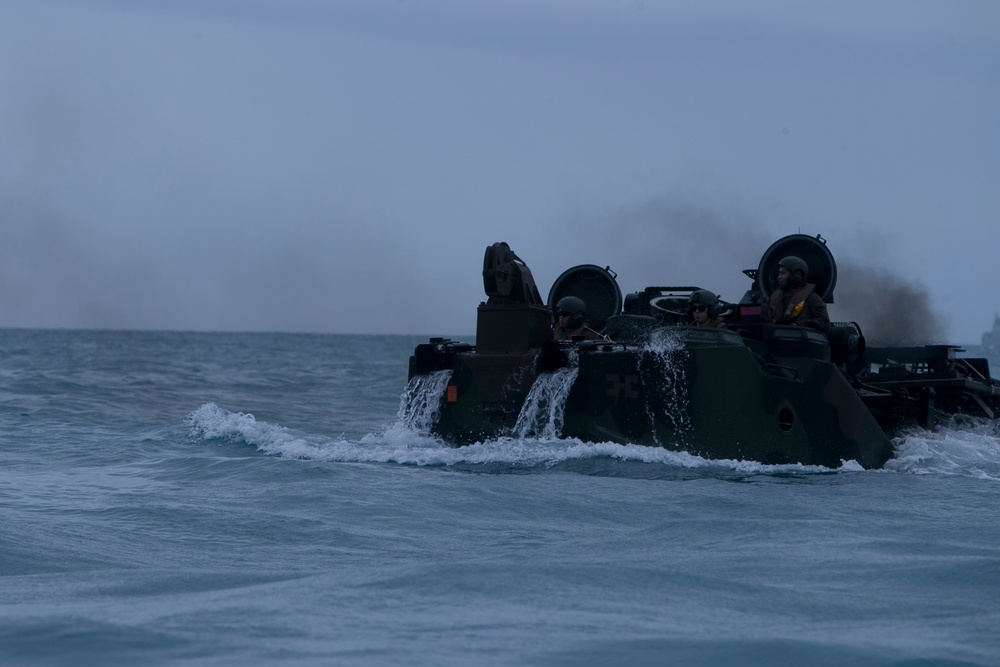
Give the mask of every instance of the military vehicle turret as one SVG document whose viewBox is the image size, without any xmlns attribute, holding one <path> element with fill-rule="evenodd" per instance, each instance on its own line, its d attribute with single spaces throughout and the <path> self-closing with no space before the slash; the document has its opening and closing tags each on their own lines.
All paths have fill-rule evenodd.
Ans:
<svg viewBox="0 0 1000 667">
<path fill-rule="evenodd" d="M 483 272 L 487 300 L 478 307 L 475 345 L 435 337 L 416 347 L 409 366 L 410 383 L 434 375 L 442 381 L 425 384 L 440 392 L 430 425 L 433 435 L 458 446 L 505 436 L 545 436 L 664 447 L 714 459 L 752 460 L 768 464 L 797 463 L 835 468 L 850 460 L 868 468 L 880 468 L 893 454 L 892 438 L 908 427 L 930 428 L 947 415 L 961 414 L 990 419 L 1000 417 L 1000 382 L 992 378 L 987 360 L 959 358 L 957 346 L 869 347 L 857 322 L 832 322 L 825 330 L 793 324 L 776 324 L 768 306 L 780 263 L 798 257 L 805 282 L 824 303 L 833 303 L 837 266 L 824 238 L 798 234 L 779 239 L 765 251 L 757 268 L 743 271 L 752 284 L 738 303 L 718 302 L 716 312 L 726 323 L 721 327 L 693 327 L 688 304 L 699 300 L 701 287 L 692 285 L 648 287 L 623 297 L 614 271 L 591 264 L 572 267 L 558 276 L 547 297 L 551 305 L 570 295 L 586 303 L 588 326 L 604 335 L 604 340 L 552 340 L 555 312 L 542 301 L 529 268 L 505 243 L 495 243 L 486 249 Z"/>
</svg>

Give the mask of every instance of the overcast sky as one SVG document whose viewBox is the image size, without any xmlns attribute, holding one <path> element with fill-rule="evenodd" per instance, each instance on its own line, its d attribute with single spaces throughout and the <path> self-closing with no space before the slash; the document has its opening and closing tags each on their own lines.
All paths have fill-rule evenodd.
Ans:
<svg viewBox="0 0 1000 667">
<path fill-rule="evenodd" d="M 0 1 L 0 326 L 279 331 L 460 335 L 474 332 L 476 306 L 485 299 L 481 275 L 484 249 L 504 240 L 529 264 L 544 299 L 555 278 L 573 264 L 611 266 L 625 294 L 651 285 L 698 284 L 736 302 L 750 283 L 740 271 L 755 267 L 769 244 L 786 233 L 822 234 L 841 269 L 832 318 L 888 327 L 911 302 L 953 343 L 976 343 L 1000 310 L 1000 5 L 993 0 L 824 3 L 578 0 L 72 0 Z"/>
</svg>

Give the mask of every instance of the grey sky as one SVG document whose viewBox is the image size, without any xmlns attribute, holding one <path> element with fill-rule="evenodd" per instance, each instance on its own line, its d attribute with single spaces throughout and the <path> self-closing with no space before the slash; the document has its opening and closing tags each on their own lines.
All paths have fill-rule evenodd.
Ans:
<svg viewBox="0 0 1000 667">
<path fill-rule="evenodd" d="M 504 240 L 529 264 L 544 297 L 560 272 L 577 263 L 610 264 L 626 294 L 649 285 L 700 284 L 737 301 L 748 285 L 740 270 L 754 267 L 770 242 L 787 233 L 822 234 L 840 265 L 841 285 L 830 315 L 866 324 L 879 316 L 866 310 L 882 284 L 931 306 L 948 341 L 975 344 L 1000 306 L 1000 4 L 993 2 L 757 2 L 699 2 L 380 0 L 85 1 L 7 0 L 0 5 L 0 326 L 466 334 L 474 331 L 484 249 Z"/>
</svg>

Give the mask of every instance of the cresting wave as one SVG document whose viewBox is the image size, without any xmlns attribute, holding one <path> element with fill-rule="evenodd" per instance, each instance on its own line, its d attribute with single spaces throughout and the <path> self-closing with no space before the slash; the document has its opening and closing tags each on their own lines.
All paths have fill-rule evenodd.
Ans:
<svg viewBox="0 0 1000 667">
<path fill-rule="evenodd" d="M 858 472 L 869 474 L 891 474 L 895 473 L 957 475 L 1000 482 L 1000 434 L 990 425 L 951 425 L 932 432 L 923 431 L 902 437 L 896 443 L 896 456 L 881 470 L 865 470 L 855 462 L 847 461 L 838 469 L 797 464 L 767 465 L 751 461 L 710 460 L 685 452 L 644 446 L 609 443 L 587 443 L 573 439 L 504 437 L 459 448 L 454 448 L 400 418 L 380 433 L 372 433 L 354 440 L 311 434 L 257 420 L 252 414 L 231 412 L 209 402 L 191 413 L 186 420 L 193 436 L 207 443 L 249 444 L 264 454 L 297 459 L 352 463 L 390 463 L 419 466 L 492 466 L 500 464 L 516 468 L 547 468 L 568 462 L 605 459 L 689 469 L 715 470 L 745 474 L 804 474 Z"/>
<path fill-rule="evenodd" d="M 933 431 L 917 431 L 899 438 L 895 445 L 895 456 L 885 464 L 885 470 L 889 471 L 922 474 L 959 475 L 1000 482 L 1000 433 L 995 422 L 983 422 L 964 424 L 950 424 Z"/>
</svg>

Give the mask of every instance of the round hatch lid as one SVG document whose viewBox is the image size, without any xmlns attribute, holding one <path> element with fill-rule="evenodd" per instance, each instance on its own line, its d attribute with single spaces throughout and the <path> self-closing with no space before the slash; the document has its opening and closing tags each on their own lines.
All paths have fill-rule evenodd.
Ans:
<svg viewBox="0 0 1000 667">
<path fill-rule="evenodd" d="M 554 309 L 559 300 L 566 296 L 575 296 L 583 300 L 587 307 L 587 321 L 590 327 L 598 331 L 604 328 L 609 318 L 620 313 L 623 302 L 622 294 L 616 279 L 616 274 L 609 269 L 590 264 L 585 264 L 572 267 L 563 272 L 554 282 L 548 296 L 548 306 Z"/>
<path fill-rule="evenodd" d="M 826 240 L 818 235 L 814 237 L 803 234 L 796 234 L 784 237 L 774 242 L 765 252 L 760 261 L 756 277 L 758 287 L 763 294 L 770 295 L 777 287 L 776 277 L 780 261 L 787 256 L 795 256 L 805 261 L 810 269 L 805 281 L 815 284 L 815 293 L 821 297 L 825 303 L 834 303 L 834 290 L 837 280 L 837 270 L 835 261 L 826 244 Z"/>
</svg>

